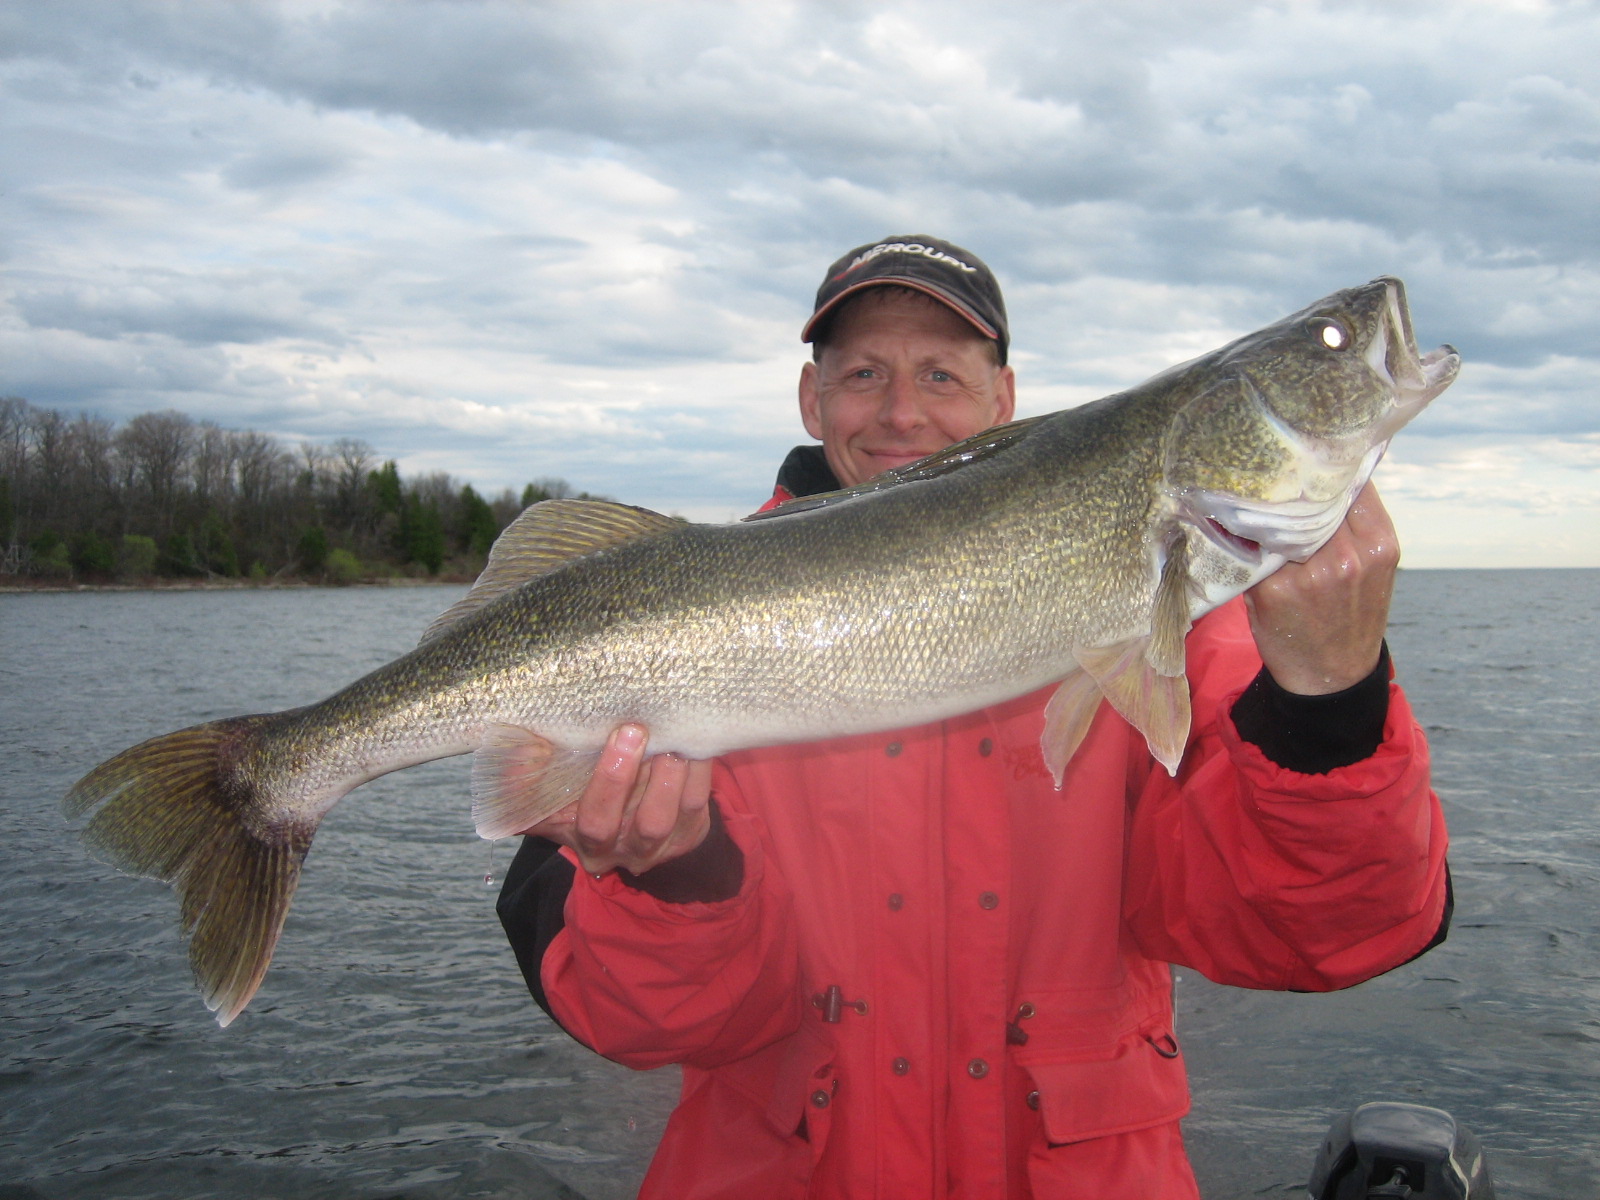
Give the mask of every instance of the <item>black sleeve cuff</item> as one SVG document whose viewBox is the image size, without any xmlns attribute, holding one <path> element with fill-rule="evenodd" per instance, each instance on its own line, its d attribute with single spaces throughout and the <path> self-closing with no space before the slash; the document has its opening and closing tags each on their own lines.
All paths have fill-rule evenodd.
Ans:
<svg viewBox="0 0 1600 1200">
<path fill-rule="evenodd" d="M 709 807 L 711 827 L 704 841 L 692 851 L 663 863 L 638 876 L 620 867 L 616 873 L 623 884 L 668 903 L 715 902 L 731 899 L 741 890 L 744 876 L 744 854 L 728 833 L 714 798 Z"/>
<path fill-rule="evenodd" d="M 1324 774 L 1370 757 L 1381 743 L 1388 712 L 1389 652 L 1385 642 L 1372 674 L 1343 692 L 1311 696 L 1287 692 L 1263 668 L 1234 705 L 1231 716 L 1242 739 L 1256 745 L 1268 759 L 1283 768 L 1305 774 Z"/>
<path fill-rule="evenodd" d="M 504 878 L 496 909 L 530 992 L 541 1009 L 555 1019 L 542 986 L 540 970 L 545 950 L 564 927 L 564 906 L 575 876 L 575 868 L 559 851 L 557 844 L 536 836 L 526 836 Z"/>
</svg>

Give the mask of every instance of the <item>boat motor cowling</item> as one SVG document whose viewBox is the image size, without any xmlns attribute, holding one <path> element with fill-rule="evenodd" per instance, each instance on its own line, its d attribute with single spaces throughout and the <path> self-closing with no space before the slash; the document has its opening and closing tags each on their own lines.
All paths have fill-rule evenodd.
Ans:
<svg viewBox="0 0 1600 1200">
<path fill-rule="evenodd" d="M 1372 1101 L 1334 1119 L 1316 1158 L 1308 1189 L 1309 1200 L 1495 1200 L 1494 1188 L 1478 1140 L 1446 1111 L 1408 1103 Z"/>
</svg>

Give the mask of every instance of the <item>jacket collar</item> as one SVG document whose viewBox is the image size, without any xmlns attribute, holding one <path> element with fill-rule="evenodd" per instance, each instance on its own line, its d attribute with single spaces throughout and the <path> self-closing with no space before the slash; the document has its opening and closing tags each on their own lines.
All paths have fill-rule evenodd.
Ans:
<svg viewBox="0 0 1600 1200">
<path fill-rule="evenodd" d="M 783 498 L 795 498 L 838 490 L 841 486 L 825 458 L 822 445 L 810 444 L 793 447 L 781 465 L 776 482 L 777 491 L 787 494 Z"/>
</svg>

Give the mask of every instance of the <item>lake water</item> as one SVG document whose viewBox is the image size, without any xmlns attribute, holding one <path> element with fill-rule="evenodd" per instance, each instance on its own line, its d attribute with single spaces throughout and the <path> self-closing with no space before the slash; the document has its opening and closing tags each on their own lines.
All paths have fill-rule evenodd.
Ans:
<svg viewBox="0 0 1600 1200">
<path fill-rule="evenodd" d="M 377 781 L 334 811 L 320 832 L 270 975 L 250 1009 L 227 1031 L 217 1028 L 192 990 L 169 891 L 94 863 L 63 826 L 58 799 L 92 764 L 145 737 L 206 719 L 303 703 L 398 655 L 456 592 L 420 588 L 0 595 L 0 1186 L 0 1200 L 216 1197 L 228 1200 L 496 1197 L 614 1199 L 632 1194 L 676 1090 L 675 1072 L 628 1073 L 573 1045 L 531 1005 L 493 913 L 490 849 L 473 835 L 466 803 L 466 759 L 432 764 Z M 1208 1200 L 1302 1195 L 1316 1143 L 1332 1115 L 1369 1099 L 1402 1099 L 1448 1108 L 1486 1144 L 1504 1200 L 1593 1200 L 1600 1195 L 1600 721 L 1600 571 L 1445 572 L 1402 573 L 1390 636 L 1399 670 L 1435 748 L 1435 778 L 1449 815 L 1458 912 L 1450 941 L 1419 961 L 1352 991 L 1326 996 L 1262 994 L 1217 987 L 1182 972 L 1179 1017 L 1196 1094 L 1186 1131 Z M 496 881 L 511 855 L 508 842 L 493 852 Z"/>
</svg>

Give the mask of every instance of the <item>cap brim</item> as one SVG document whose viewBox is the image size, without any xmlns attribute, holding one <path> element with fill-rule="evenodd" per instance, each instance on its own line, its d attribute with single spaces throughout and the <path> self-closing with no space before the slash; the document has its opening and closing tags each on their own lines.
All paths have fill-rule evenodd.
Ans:
<svg viewBox="0 0 1600 1200">
<path fill-rule="evenodd" d="M 873 287 L 888 285 L 905 287 L 925 294 L 943 303 L 965 319 L 986 337 L 998 342 L 1000 337 L 998 330 L 949 293 L 923 280 L 897 275 L 882 275 L 861 281 L 844 290 L 815 312 L 803 328 L 801 339 L 803 343 L 810 343 L 817 325 L 838 307 L 843 301 L 860 292 Z"/>
</svg>

